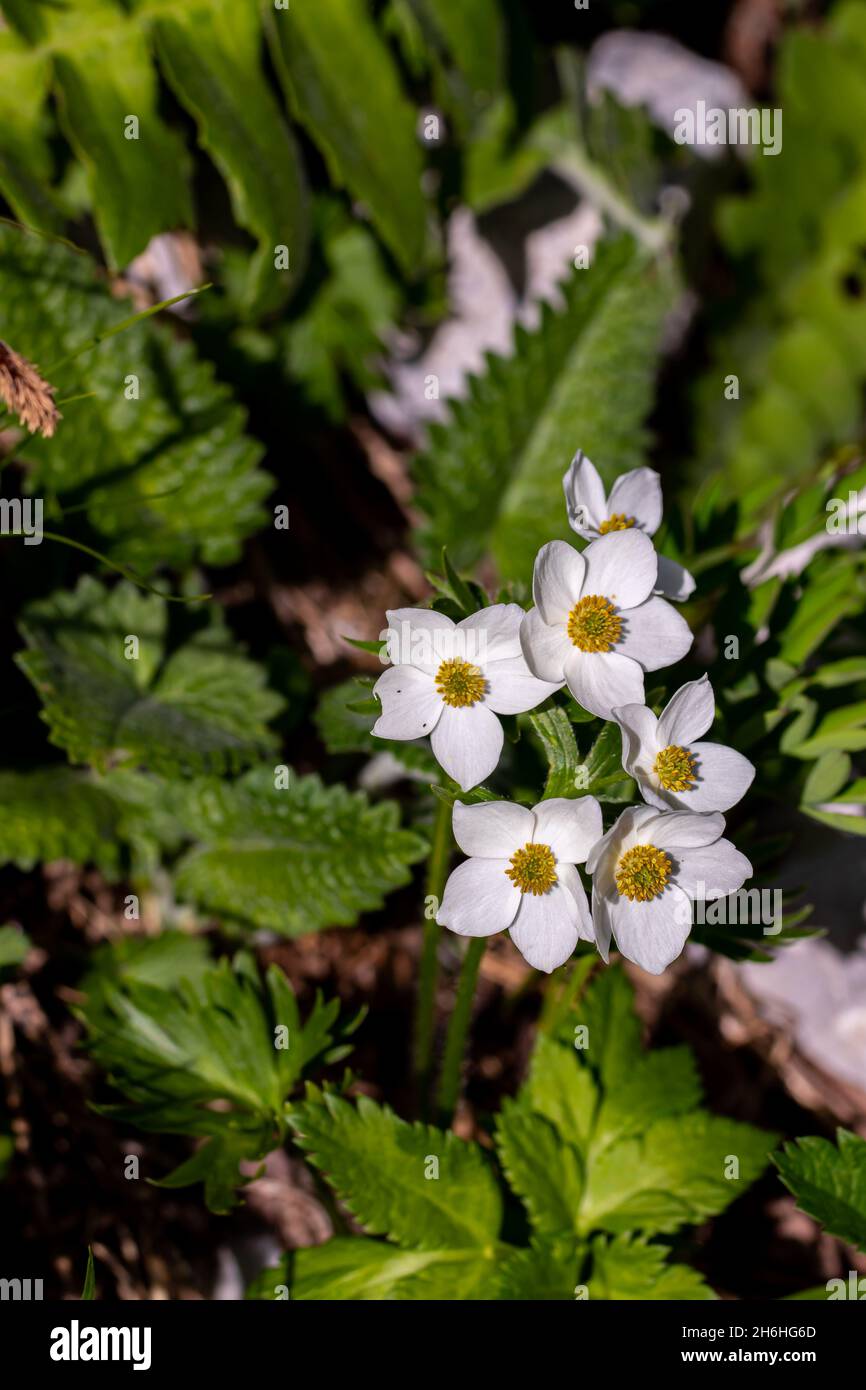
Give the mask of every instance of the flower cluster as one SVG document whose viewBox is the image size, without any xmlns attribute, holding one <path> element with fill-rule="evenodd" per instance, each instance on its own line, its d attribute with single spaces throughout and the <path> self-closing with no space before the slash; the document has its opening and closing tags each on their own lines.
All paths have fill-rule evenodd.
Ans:
<svg viewBox="0 0 866 1390">
<path fill-rule="evenodd" d="M 388 613 L 387 652 L 392 664 L 375 685 L 383 710 L 372 732 L 390 740 L 429 736 L 436 759 L 465 793 L 495 771 L 504 736 L 498 716 L 528 712 L 564 686 L 587 712 L 620 725 L 624 767 L 647 804 L 628 807 L 605 833 L 599 803 L 593 796 L 547 799 L 530 808 L 505 800 L 453 805 L 453 832 L 467 859 L 449 877 L 436 921 L 463 936 L 487 936 L 506 929 L 530 965 L 547 973 L 568 960 L 580 938 L 594 943 L 606 962 L 613 937 L 619 952 L 652 973 L 659 973 L 682 952 L 692 924 L 692 903 L 736 892 L 751 874 L 751 864 L 723 837 L 725 812 L 743 796 L 755 773 L 750 762 L 732 749 L 701 740 L 713 721 L 715 699 L 707 676 L 680 687 L 657 718 L 644 702 L 644 673 L 672 665 L 690 650 L 692 632 L 666 598 L 683 599 L 693 591 L 695 582 L 684 568 L 657 554 L 651 539 L 663 515 L 660 481 L 654 470 L 639 467 L 618 479 L 607 497 L 597 470 L 580 451 L 563 479 L 569 523 L 588 544 L 582 552 L 557 539 L 542 547 L 533 566 L 533 606 L 527 613 L 515 603 L 491 605 L 457 623 L 433 610 L 402 609 Z M 576 865 L 592 877 L 592 909 Z"/>
</svg>

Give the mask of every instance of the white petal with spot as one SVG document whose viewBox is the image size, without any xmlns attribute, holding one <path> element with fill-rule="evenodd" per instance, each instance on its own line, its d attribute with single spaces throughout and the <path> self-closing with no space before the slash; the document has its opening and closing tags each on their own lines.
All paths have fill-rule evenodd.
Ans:
<svg viewBox="0 0 866 1390">
<path fill-rule="evenodd" d="M 601 522 L 607 518 L 607 506 L 604 488 L 597 470 L 582 451 L 578 451 L 563 479 L 563 485 L 569 522 L 573 530 L 584 536 L 598 536 Z"/>
<path fill-rule="evenodd" d="M 373 726 L 372 733 L 378 737 L 400 740 L 411 740 L 431 734 L 438 722 L 444 707 L 441 697 L 435 687 L 433 677 L 411 666 L 394 666 L 385 671 L 375 684 L 373 691 L 382 703 L 382 713 Z"/>
</svg>

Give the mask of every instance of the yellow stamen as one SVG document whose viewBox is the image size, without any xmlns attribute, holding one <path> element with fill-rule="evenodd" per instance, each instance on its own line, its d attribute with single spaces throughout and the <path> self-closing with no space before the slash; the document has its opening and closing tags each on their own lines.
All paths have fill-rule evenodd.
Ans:
<svg viewBox="0 0 866 1390">
<path fill-rule="evenodd" d="M 618 862 L 616 873 L 616 885 L 620 895 L 632 900 L 649 901 L 663 893 L 672 867 L 671 860 L 664 852 L 650 845 L 639 845 L 626 852 Z"/>
<path fill-rule="evenodd" d="M 463 707 L 473 705 L 482 698 L 485 692 L 485 679 L 479 668 L 460 658 L 454 658 L 442 661 L 435 678 L 435 686 L 446 704 L 453 707 Z"/>
<path fill-rule="evenodd" d="M 658 752 L 653 768 L 663 789 L 678 792 L 689 791 L 698 783 L 694 773 L 696 762 L 695 756 L 679 745 L 671 745 Z"/>
<path fill-rule="evenodd" d="M 570 639 L 577 648 L 585 652 L 609 652 L 620 637 L 622 622 L 609 599 L 598 595 L 589 595 L 580 599 L 568 615 L 567 632 Z"/>
<path fill-rule="evenodd" d="M 628 517 L 621 513 L 615 513 L 601 523 L 599 529 L 601 536 L 613 531 L 619 531 L 632 528 L 635 524 L 635 517 Z"/>
<path fill-rule="evenodd" d="M 516 851 L 510 861 L 510 867 L 504 871 L 522 893 L 531 893 L 538 896 L 548 891 L 557 881 L 557 875 L 555 869 L 556 858 L 548 845 L 537 843 L 529 843 L 522 848 Z"/>
</svg>

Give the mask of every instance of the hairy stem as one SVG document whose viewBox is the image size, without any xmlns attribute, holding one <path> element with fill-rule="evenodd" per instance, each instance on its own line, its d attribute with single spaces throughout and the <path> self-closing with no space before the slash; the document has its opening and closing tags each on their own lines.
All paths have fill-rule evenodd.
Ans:
<svg viewBox="0 0 866 1390">
<path fill-rule="evenodd" d="M 449 1023 L 437 1098 L 437 1117 L 440 1124 L 446 1125 L 450 1123 L 459 1093 L 466 1042 L 470 1024 L 476 984 L 480 964 L 486 944 L 487 937 L 476 937 L 470 939 L 462 962 L 453 1011 Z"/>
<path fill-rule="evenodd" d="M 436 909 L 444 891 L 451 848 L 451 808 L 445 801 L 438 801 L 435 816 L 430 856 L 428 862 L 425 891 L 425 914 L 416 1011 L 413 1068 L 413 1072 L 422 1108 L 425 1111 L 432 1069 L 436 990 L 438 975 L 438 949 L 442 931 L 435 919 L 435 909 L 429 917 L 429 898 L 436 898 Z"/>
</svg>

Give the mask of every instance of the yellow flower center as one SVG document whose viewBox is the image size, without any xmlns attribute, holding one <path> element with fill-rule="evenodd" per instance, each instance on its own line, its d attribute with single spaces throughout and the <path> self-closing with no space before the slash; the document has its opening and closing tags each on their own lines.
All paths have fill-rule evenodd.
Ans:
<svg viewBox="0 0 866 1390">
<path fill-rule="evenodd" d="M 681 746 L 671 745 L 658 752 L 653 768 L 663 789 L 679 792 L 689 791 L 696 785 L 697 779 L 694 774 L 696 757 Z"/>
<path fill-rule="evenodd" d="M 537 843 L 529 843 L 514 853 L 505 872 L 522 893 L 531 893 L 537 896 L 547 892 L 557 881 L 555 867 L 556 859 L 549 845 Z"/>
<path fill-rule="evenodd" d="M 460 658 L 453 658 L 442 661 L 435 678 L 435 686 L 445 703 L 453 707 L 463 707 L 472 705 L 481 699 L 485 692 L 485 680 L 480 668 Z"/>
<path fill-rule="evenodd" d="M 570 639 L 577 648 L 585 652 L 609 652 L 620 637 L 622 622 L 609 599 L 598 595 L 590 595 L 582 598 L 575 604 L 568 617 L 567 632 Z"/>
<path fill-rule="evenodd" d="M 620 531 L 634 527 L 635 523 L 635 517 L 628 517 L 621 513 L 615 513 L 601 523 L 599 529 L 601 536 L 613 531 Z"/>
<path fill-rule="evenodd" d="M 671 860 L 664 852 L 650 845 L 638 845 L 625 853 L 618 862 L 616 873 L 616 885 L 620 895 L 632 900 L 649 901 L 663 893 L 672 867 Z"/>
</svg>

